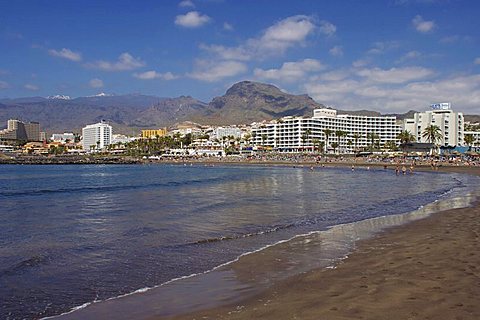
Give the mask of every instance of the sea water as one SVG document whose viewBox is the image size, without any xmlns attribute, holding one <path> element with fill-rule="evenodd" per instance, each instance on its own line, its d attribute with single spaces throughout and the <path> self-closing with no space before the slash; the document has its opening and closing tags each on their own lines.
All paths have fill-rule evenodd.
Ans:
<svg viewBox="0 0 480 320">
<path fill-rule="evenodd" d="M 295 245 L 296 236 L 309 234 L 357 221 L 411 212 L 454 191 L 459 192 L 470 183 L 467 176 L 423 173 L 396 176 L 391 170 L 321 168 L 244 166 L 166 165 L 92 165 L 26 166 L 0 165 L 0 319 L 33 319 L 61 314 L 93 302 L 102 301 L 172 283 L 176 279 L 202 273 L 234 260 L 243 255 L 289 239 L 288 246 Z M 184 295 L 191 287 L 169 286 L 162 295 Z M 213 288 L 219 279 L 229 278 L 227 273 L 202 278 Z M 279 269 L 283 275 L 303 267 L 296 262 Z"/>
</svg>

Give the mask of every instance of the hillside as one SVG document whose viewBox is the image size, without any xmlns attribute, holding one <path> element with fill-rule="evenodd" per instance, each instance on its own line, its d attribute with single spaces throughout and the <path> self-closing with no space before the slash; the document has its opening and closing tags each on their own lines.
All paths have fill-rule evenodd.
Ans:
<svg viewBox="0 0 480 320">
<path fill-rule="evenodd" d="M 189 96 L 182 96 L 174 98 L 166 98 L 148 95 L 135 94 L 115 95 L 100 94 L 96 96 L 75 98 L 59 95 L 47 98 L 39 97 L 34 97 L 0 100 L 0 129 L 5 127 L 7 119 L 16 118 L 25 121 L 38 121 L 47 133 L 72 131 L 79 132 L 83 126 L 103 120 L 107 121 L 113 126 L 115 133 L 137 134 L 143 128 L 171 127 L 180 122 L 191 121 L 202 124 L 220 125 L 239 124 L 248 124 L 253 122 L 274 119 L 286 116 L 311 116 L 315 108 L 325 108 L 325 106 L 315 101 L 307 95 L 294 95 L 286 93 L 273 85 L 249 81 L 242 81 L 229 88 L 223 96 L 217 97 L 207 104 Z M 350 111 L 338 110 L 339 114 L 351 114 L 375 116 L 380 116 L 379 112 L 366 110 Z M 412 118 L 415 111 L 411 110 L 403 114 L 387 114 L 399 119 Z M 480 115 L 466 115 L 465 121 L 480 122 Z"/>
</svg>

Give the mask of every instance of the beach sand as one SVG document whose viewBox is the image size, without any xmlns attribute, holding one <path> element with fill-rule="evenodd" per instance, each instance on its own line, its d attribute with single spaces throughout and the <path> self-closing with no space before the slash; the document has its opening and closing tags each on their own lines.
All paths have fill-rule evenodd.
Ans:
<svg viewBox="0 0 480 320">
<path fill-rule="evenodd" d="M 175 317 L 168 319 L 480 319 L 480 218 L 480 205 L 477 201 L 472 207 L 438 212 L 428 218 L 387 230 L 370 239 L 359 242 L 356 250 L 349 257 L 338 264 L 335 269 L 319 269 L 279 282 L 264 292 L 254 297 L 236 304 L 224 306 Z M 480 175 L 480 167 L 449 167 L 438 169 L 442 172 L 459 172 Z"/>
</svg>

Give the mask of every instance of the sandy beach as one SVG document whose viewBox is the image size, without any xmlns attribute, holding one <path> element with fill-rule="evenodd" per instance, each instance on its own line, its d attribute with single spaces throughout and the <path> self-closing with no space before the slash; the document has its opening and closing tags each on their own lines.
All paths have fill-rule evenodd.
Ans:
<svg viewBox="0 0 480 320">
<path fill-rule="evenodd" d="M 264 292 L 250 299 L 234 304 L 175 317 L 168 319 L 480 319 L 480 307 L 477 300 L 480 295 L 480 254 L 478 250 L 480 243 L 480 205 L 478 201 L 471 207 L 438 212 L 425 219 L 390 229 L 358 244 L 357 250 L 333 269 L 318 269 L 280 282 Z M 480 175 L 480 167 L 440 167 L 439 172 L 456 172 Z"/>
</svg>

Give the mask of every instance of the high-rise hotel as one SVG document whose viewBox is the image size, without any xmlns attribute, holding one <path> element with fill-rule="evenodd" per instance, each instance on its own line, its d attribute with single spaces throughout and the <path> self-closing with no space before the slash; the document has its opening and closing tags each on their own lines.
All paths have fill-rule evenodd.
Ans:
<svg viewBox="0 0 480 320">
<path fill-rule="evenodd" d="M 464 118 L 463 113 L 451 111 L 451 103 L 439 103 L 431 105 L 432 110 L 419 113 L 415 113 L 413 119 L 407 119 L 406 118 L 404 128 L 416 137 L 417 142 L 430 142 L 423 135 L 423 133 L 428 126 L 435 125 L 441 130 L 441 137 L 440 141 L 436 141 L 437 145 L 444 146 L 451 146 L 464 145 Z"/>
<path fill-rule="evenodd" d="M 111 144 L 112 138 L 112 127 L 107 123 L 102 121 L 102 122 L 94 124 L 88 125 L 82 129 L 82 133 L 83 139 L 82 143 L 83 149 L 88 151 L 92 149 L 101 150 L 105 148 Z"/>
<path fill-rule="evenodd" d="M 397 136 L 401 132 L 402 128 L 397 122 L 396 117 L 390 116 L 337 115 L 337 111 L 332 109 L 315 109 L 313 116 L 308 118 L 298 117 L 285 117 L 279 120 L 264 124 L 258 124 L 252 128 L 252 141 L 254 145 L 267 147 L 271 147 L 281 152 L 289 152 L 310 151 L 315 148 L 317 143 L 323 143 L 327 151 L 335 149 L 340 153 L 351 153 L 371 145 L 373 139 L 375 143 L 382 146 L 391 141 L 398 145 L 398 140 Z M 340 130 L 345 135 L 336 136 Z"/>
</svg>

